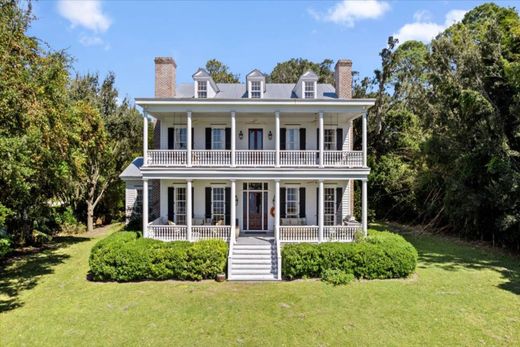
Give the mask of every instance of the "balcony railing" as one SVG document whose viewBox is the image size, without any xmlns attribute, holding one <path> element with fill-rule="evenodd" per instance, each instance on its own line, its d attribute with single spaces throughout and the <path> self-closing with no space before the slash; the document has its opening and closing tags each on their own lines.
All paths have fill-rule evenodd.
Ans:
<svg viewBox="0 0 520 347">
<path fill-rule="evenodd" d="M 276 150 L 235 150 L 235 165 L 239 167 L 274 167 L 276 164 Z M 192 150 L 191 155 L 191 165 L 195 167 L 229 167 L 232 163 L 232 151 L 228 150 Z M 315 150 L 281 150 L 279 162 L 280 167 L 320 167 L 319 151 Z M 363 167 L 363 155 L 362 151 L 323 151 L 323 167 L 347 167 L 352 168 Z M 187 150 L 148 150 L 148 159 L 146 164 L 153 167 L 176 166 L 187 166 Z"/>
</svg>

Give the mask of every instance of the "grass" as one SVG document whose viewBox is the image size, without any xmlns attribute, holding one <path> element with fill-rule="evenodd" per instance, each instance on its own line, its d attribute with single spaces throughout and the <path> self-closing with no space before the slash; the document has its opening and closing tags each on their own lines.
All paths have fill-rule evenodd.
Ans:
<svg viewBox="0 0 520 347">
<path fill-rule="evenodd" d="M 92 238 L 72 237 L 58 239 L 58 247 L 8 262 L 0 268 L 0 345 L 76 345 L 227 345 L 382 345 L 386 346 L 417 345 L 520 345 L 520 261 L 516 258 L 447 238 L 432 235 L 408 233 L 404 236 L 419 250 L 419 264 L 415 275 L 405 280 L 356 281 L 346 286 L 334 286 L 314 280 L 275 283 L 199 282 L 184 282 L 94 283 L 87 280 L 89 250 L 102 235 Z"/>
</svg>

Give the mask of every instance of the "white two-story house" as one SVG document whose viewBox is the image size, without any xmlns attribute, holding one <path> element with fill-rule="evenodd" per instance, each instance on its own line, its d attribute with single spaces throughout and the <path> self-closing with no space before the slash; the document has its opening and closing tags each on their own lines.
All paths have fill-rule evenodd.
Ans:
<svg viewBox="0 0 520 347">
<path fill-rule="evenodd" d="M 318 76 L 312 71 L 305 72 L 295 84 L 267 83 L 265 75 L 255 69 L 246 76 L 245 83 L 215 83 L 206 70 L 200 69 L 193 74 L 193 83 L 176 84 L 176 62 L 171 58 L 155 58 L 155 97 L 135 99 L 144 112 L 144 140 L 143 157 L 135 160 L 121 175 L 127 185 L 127 218 L 134 211 L 142 212 L 144 237 L 168 241 L 219 238 L 230 243 L 228 278 L 238 280 L 281 279 L 280 249 L 285 243 L 304 242 L 351 242 L 356 232 L 367 232 L 367 178 L 370 170 L 367 166 L 367 109 L 375 103 L 373 99 L 352 99 L 352 62 L 340 59 L 335 66 L 335 85 L 318 83 Z M 361 148 L 354 150 L 354 123 L 357 118 L 361 126 Z M 361 202 L 354 201 L 355 180 L 361 181 Z M 148 128 L 154 125 L 154 149 L 148 147 Z M 354 216 L 354 203 L 361 203 L 361 216 Z"/>
</svg>

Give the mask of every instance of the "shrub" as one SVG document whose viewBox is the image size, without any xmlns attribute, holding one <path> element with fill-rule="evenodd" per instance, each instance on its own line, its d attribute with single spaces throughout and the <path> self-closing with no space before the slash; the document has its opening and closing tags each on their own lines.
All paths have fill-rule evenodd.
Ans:
<svg viewBox="0 0 520 347">
<path fill-rule="evenodd" d="M 218 274 L 225 271 L 228 252 L 228 246 L 224 241 L 216 240 L 208 240 L 191 243 L 185 241 L 171 242 L 164 242 L 150 239 L 138 238 L 135 232 L 118 232 L 98 242 L 92 249 L 89 261 L 91 275 L 94 280 L 116 281 L 159 280 L 173 279 L 186 280 L 199 280 L 213 278 Z"/>
<path fill-rule="evenodd" d="M 406 277 L 415 271 L 417 260 L 417 252 L 414 247 L 399 235 L 388 232 L 371 231 L 364 241 L 349 243 L 296 244 L 284 246 L 282 253 L 282 274 L 288 279 L 312 277 L 322 277 L 326 270 L 339 270 L 352 274 L 357 278 L 374 279 L 395 278 Z"/>
<path fill-rule="evenodd" d="M 9 253 L 11 249 L 11 242 L 9 238 L 0 236 L 0 259 L 1 259 Z"/>
<path fill-rule="evenodd" d="M 32 239 L 32 243 L 36 245 L 41 245 L 48 242 L 52 241 L 52 236 L 35 229 L 35 230 L 32 231 L 31 237 Z"/>
<path fill-rule="evenodd" d="M 348 273 L 342 270 L 332 269 L 328 269 L 323 272 L 322 276 L 322 280 L 325 282 L 335 285 L 345 285 L 349 283 L 354 280 L 355 276 L 351 273 Z"/>
</svg>

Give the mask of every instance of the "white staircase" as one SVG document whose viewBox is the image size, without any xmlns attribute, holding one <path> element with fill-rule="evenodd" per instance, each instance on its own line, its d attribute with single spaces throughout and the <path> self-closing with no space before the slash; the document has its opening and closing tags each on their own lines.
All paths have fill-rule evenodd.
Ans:
<svg viewBox="0 0 520 347">
<path fill-rule="evenodd" d="M 275 239 L 264 237 L 239 237 L 233 247 L 231 256 L 229 260 L 231 262 L 230 266 L 228 280 L 258 281 L 271 280 L 278 280 L 277 272 L 278 270 L 278 259 Z"/>
</svg>

